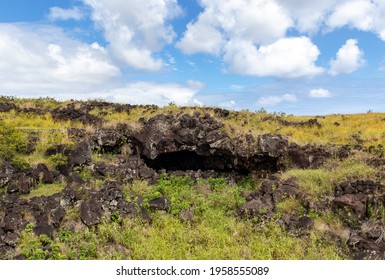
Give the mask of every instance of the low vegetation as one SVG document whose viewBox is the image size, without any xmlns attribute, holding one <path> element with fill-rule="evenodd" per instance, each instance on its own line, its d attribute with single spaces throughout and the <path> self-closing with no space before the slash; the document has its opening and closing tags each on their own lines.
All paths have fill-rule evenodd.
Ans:
<svg viewBox="0 0 385 280">
<path fill-rule="evenodd" d="M 28 202 L 39 197 L 52 197 L 54 202 L 61 205 L 65 212 L 60 220 L 61 226 L 47 233 L 36 234 L 37 215 L 23 214 L 23 228 L 18 232 L 16 228 L 8 231 L 17 233 L 17 244 L 5 244 L 11 253 L 1 255 L 2 240 L 0 244 L 0 258 L 8 259 L 21 257 L 28 259 L 278 259 L 352 259 L 352 249 L 349 242 L 353 232 L 370 233 L 384 226 L 385 206 L 373 198 L 372 204 L 368 203 L 369 217 L 357 221 L 357 213 L 349 209 L 337 210 L 331 206 L 336 196 L 336 189 L 341 183 L 370 180 L 381 186 L 385 181 L 385 170 L 379 165 L 371 164 L 371 160 L 383 160 L 385 148 L 385 114 L 377 113 L 318 116 L 296 116 L 279 113 L 269 113 L 262 109 L 256 112 L 245 110 L 237 112 L 203 107 L 180 108 L 172 104 L 164 107 L 148 106 L 117 107 L 106 105 L 100 100 L 84 102 L 76 101 L 60 102 L 50 98 L 24 99 L 9 97 L 0 97 L 0 104 L 12 104 L 12 109 L 0 111 L 0 167 L 10 165 L 17 176 L 34 178 L 30 192 L 20 192 L 18 199 Z M 139 131 L 148 119 L 161 114 L 174 116 L 185 114 L 203 116 L 207 114 L 224 124 L 220 129 L 232 138 L 240 138 L 247 134 L 256 137 L 263 134 L 279 135 L 290 143 L 295 143 L 301 146 L 326 147 L 332 151 L 347 145 L 351 152 L 345 157 L 332 156 L 315 168 L 301 168 L 297 166 L 287 166 L 272 174 L 261 173 L 257 170 L 233 180 L 225 176 L 204 177 L 187 174 L 175 175 L 167 170 L 158 170 L 156 180 L 123 178 L 114 175 L 114 169 L 107 171 L 95 171 L 94 164 L 115 164 L 117 156 L 126 160 L 132 153 L 127 143 L 121 143 L 119 150 L 92 149 L 91 164 L 80 164 L 71 169 L 71 180 L 60 168 L 68 164 L 69 156 L 62 153 L 47 154 L 47 149 L 59 145 L 71 149 L 80 142 L 75 133 L 67 133 L 70 128 L 80 129 L 88 137 L 100 129 L 116 130 L 119 125 L 126 124 L 129 130 Z M 110 184 L 117 184 L 125 203 L 136 206 L 135 214 L 104 210 L 110 205 L 103 204 L 103 217 L 96 223 L 87 226 L 80 217 L 82 203 Z M 69 120 L 54 118 L 51 111 L 69 106 L 101 121 L 96 125 L 83 119 Z M 267 179 L 278 183 L 282 186 L 291 179 L 298 194 L 275 198 L 277 185 L 271 186 L 270 193 L 263 188 Z M 260 207 L 257 215 L 241 213 L 242 207 L 250 201 L 264 201 L 266 194 L 274 198 L 273 209 Z M 4 200 L 19 190 L 0 176 L 0 199 Z M 42 163 L 51 174 L 56 174 L 53 179 L 43 178 L 43 172 L 36 177 L 32 172 Z M 305 217 L 312 220 L 311 226 L 298 227 L 291 224 L 293 217 L 297 219 Z M 165 198 L 169 204 L 165 209 L 153 209 L 151 202 L 158 198 Z M 74 190 L 68 197 L 82 196 L 80 202 L 70 202 L 55 195 Z M 0 209 L 0 219 L 6 219 L 6 209 Z M 97 103 L 85 110 L 84 105 Z M 372 197 L 381 194 L 380 189 Z"/>
</svg>

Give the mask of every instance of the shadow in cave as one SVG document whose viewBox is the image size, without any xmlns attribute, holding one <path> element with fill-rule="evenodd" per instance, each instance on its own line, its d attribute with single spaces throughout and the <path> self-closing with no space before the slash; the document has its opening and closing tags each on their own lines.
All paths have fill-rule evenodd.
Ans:
<svg viewBox="0 0 385 280">
<path fill-rule="evenodd" d="M 242 159 L 235 160 L 234 156 L 230 154 L 226 155 L 211 155 L 209 156 L 199 155 L 195 152 L 191 151 L 175 151 L 177 152 L 172 152 L 160 154 L 154 159 L 150 159 L 142 155 L 142 157 L 148 167 L 158 171 L 164 169 L 168 171 L 179 171 L 196 170 L 209 171 L 213 170 L 217 172 L 235 172 L 241 175 L 247 175 L 254 170 L 264 170 L 272 172 L 276 171 L 276 159 L 263 157 L 256 159 Z"/>
</svg>

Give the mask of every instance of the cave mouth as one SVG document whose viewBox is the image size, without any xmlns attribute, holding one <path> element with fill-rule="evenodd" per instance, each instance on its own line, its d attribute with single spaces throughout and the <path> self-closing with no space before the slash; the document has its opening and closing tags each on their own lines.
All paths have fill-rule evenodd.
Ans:
<svg viewBox="0 0 385 280">
<path fill-rule="evenodd" d="M 158 171 L 164 169 L 168 171 L 183 171 L 192 170 L 196 171 L 198 170 L 207 171 L 212 170 L 216 171 L 225 172 L 235 171 L 243 173 L 249 173 L 248 170 L 239 170 L 234 167 L 234 156 L 230 155 L 214 155 L 206 156 L 197 154 L 196 152 L 183 150 L 185 151 L 179 151 L 159 154 L 155 159 L 150 159 L 142 155 L 142 157 L 148 167 Z"/>
<path fill-rule="evenodd" d="M 157 171 L 163 170 L 170 171 L 213 171 L 223 173 L 236 173 L 243 176 L 247 176 L 254 172 L 260 172 L 264 174 L 269 173 L 274 173 L 278 171 L 277 164 L 277 158 L 266 156 L 260 156 L 249 158 L 237 158 L 233 155 L 224 151 L 223 153 L 210 155 L 200 155 L 193 151 L 184 150 L 182 151 L 178 151 L 159 154 L 154 160 L 142 155 L 141 156 L 147 166 Z"/>
</svg>

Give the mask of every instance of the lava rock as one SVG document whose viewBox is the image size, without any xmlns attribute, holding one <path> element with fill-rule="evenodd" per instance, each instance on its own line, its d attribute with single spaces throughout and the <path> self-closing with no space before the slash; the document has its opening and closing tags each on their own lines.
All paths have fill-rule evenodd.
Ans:
<svg viewBox="0 0 385 280">
<path fill-rule="evenodd" d="M 170 205 L 170 203 L 167 198 L 163 197 L 160 197 L 153 199 L 148 202 L 149 208 L 152 210 L 168 210 Z"/>
<path fill-rule="evenodd" d="M 39 163 L 33 170 L 33 177 L 36 181 L 40 181 L 45 184 L 50 184 L 54 182 L 54 177 L 53 173 L 49 171 L 49 170 L 45 164 Z"/>
<path fill-rule="evenodd" d="M 362 219 L 366 214 L 367 196 L 363 194 L 347 194 L 335 198 L 333 202 L 336 207 L 342 208 L 342 209 L 346 207 L 350 208 L 354 212 L 358 219 Z"/>
<path fill-rule="evenodd" d="M 82 221 L 86 226 L 90 226 L 95 225 L 99 223 L 102 216 L 103 212 L 102 204 L 100 202 L 93 199 L 88 199 L 90 200 L 83 201 L 80 206 L 80 216 Z"/>
</svg>

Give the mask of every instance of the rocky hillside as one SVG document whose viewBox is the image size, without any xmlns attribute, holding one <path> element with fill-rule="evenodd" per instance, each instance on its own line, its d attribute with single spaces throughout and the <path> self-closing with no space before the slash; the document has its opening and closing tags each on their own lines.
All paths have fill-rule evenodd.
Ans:
<svg viewBox="0 0 385 280">
<path fill-rule="evenodd" d="M 215 108 L 178 107 L 172 104 L 166 107 L 113 104 L 101 101 L 77 101 L 59 102 L 52 99 L 18 99 L 3 96 L 0 100 L 0 259 L 354 259 L 385 259 L 385 175 L 384 170 L 385 114 L 341 115 L 309 117 L 297 117 L 274 113 L 242 111 L 238 112 Z"/>
</svg>

